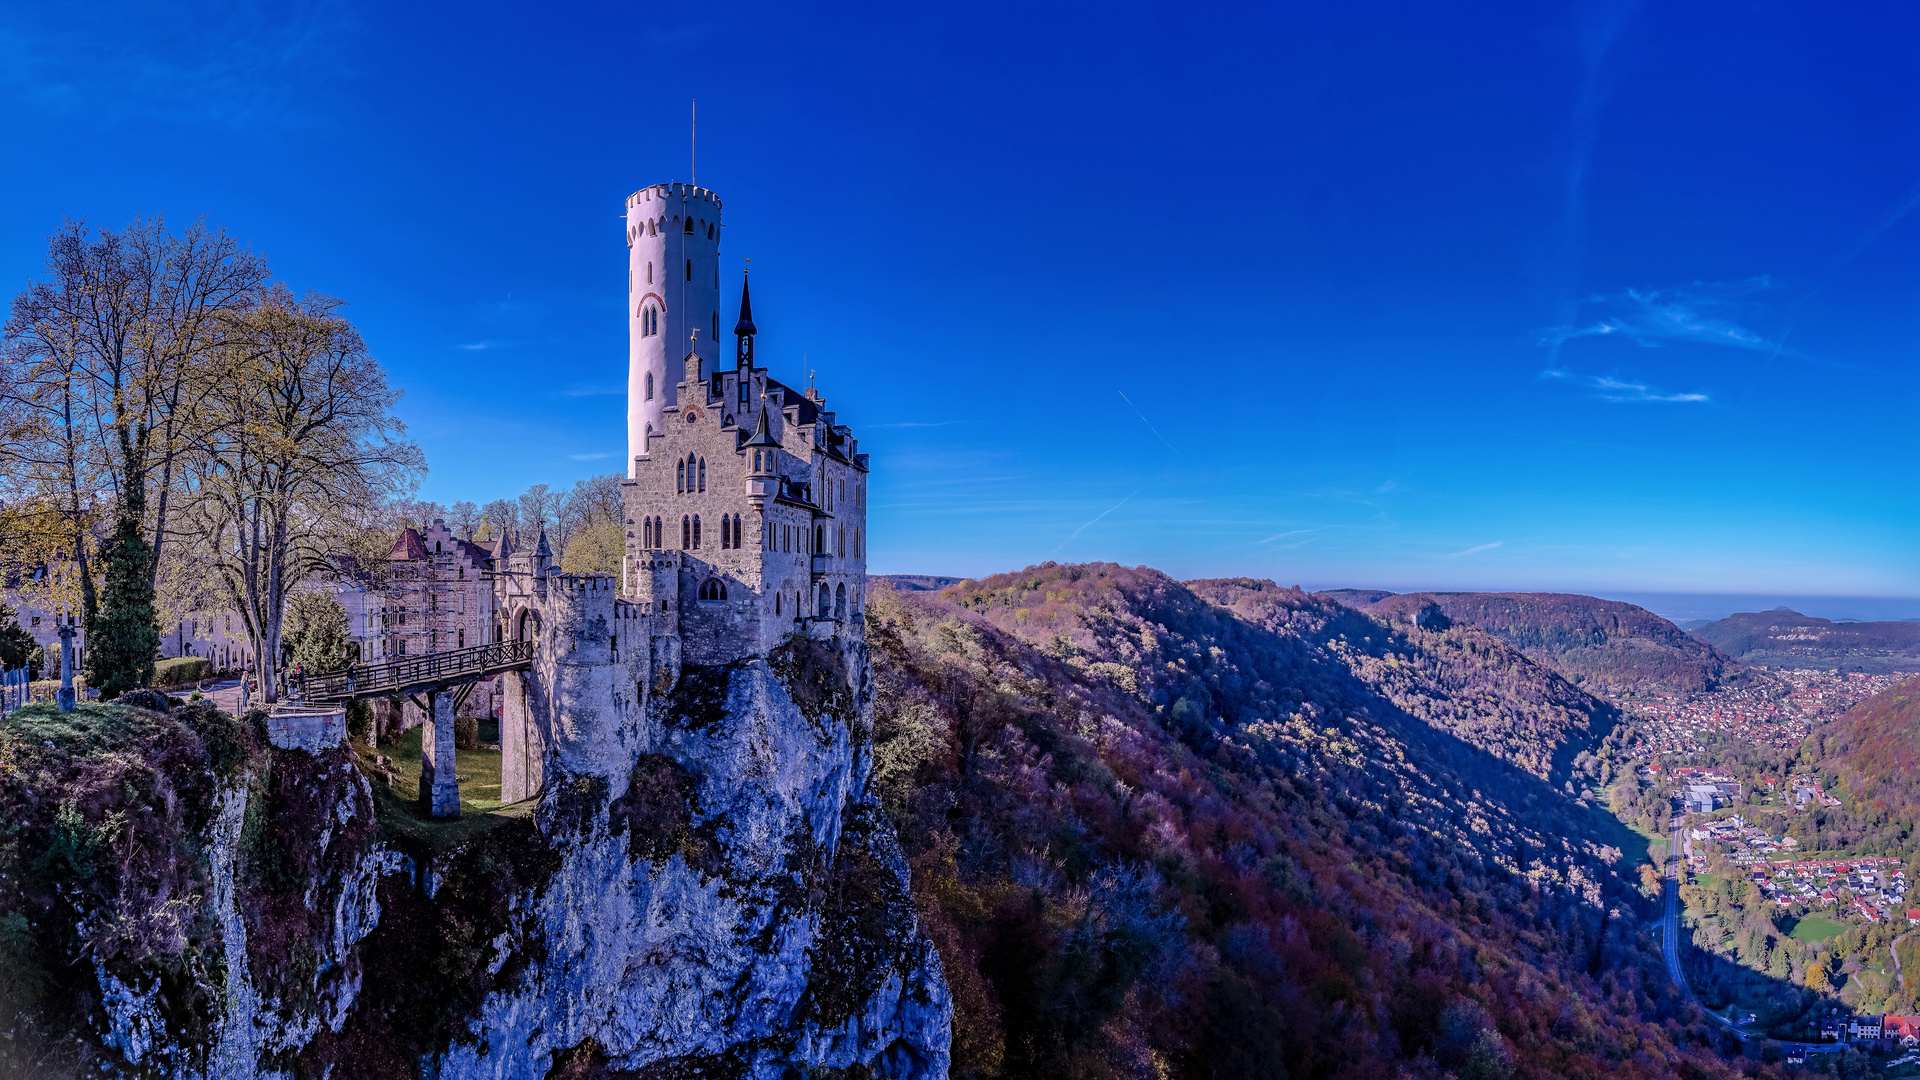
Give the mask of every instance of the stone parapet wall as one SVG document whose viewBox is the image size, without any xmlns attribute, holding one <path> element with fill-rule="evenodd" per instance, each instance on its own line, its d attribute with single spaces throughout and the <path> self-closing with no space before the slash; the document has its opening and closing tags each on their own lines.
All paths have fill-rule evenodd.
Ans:
<svg viewBox="0 0 1920 1080">
<path fill-rule="evenodd" d="M 312 707 L 284 705 L 275 707 L 268 715 L 266 722 L 270 743 L 282 749 L 299 749 L 315 755 L 345 745 L 347 741 L 345 707 Z"/>
</svg>

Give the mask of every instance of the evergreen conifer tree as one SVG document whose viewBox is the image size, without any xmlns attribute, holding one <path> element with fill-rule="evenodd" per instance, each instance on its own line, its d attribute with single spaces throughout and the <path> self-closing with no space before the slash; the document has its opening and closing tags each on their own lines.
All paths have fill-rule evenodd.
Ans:
<svg viewBox="0 0 1920 1080">
<path fill-rule="evenodd" d="M 88 686 L 98 687 L 102 701 L 150 683 L 161 637 L 154 601 L 152 563 L 153 553 L 136 514 L 122 513 L 104 560 L 105 582 L 99 610 L 87 628 L 85 667 Z"/>
<path fill-rule="evenodd" d="M 348 652 L 347 617 L 343 608 L 333 597 L 323 593 L 301 592 L 293 595 L 287 601 L 282 632 L 282 644 L 289 654 L 289 666 L 299 664 L 310 674 L 336 670 L 344 664 Z"/>
<path fill-rule="evenodd" d="M 29 632 L 21 627 L 13 609 L 4 604 L 0 604 L 0 670 L 13 670 L 28 664 L 31 655 L 37 644 Z"/>
</svg>

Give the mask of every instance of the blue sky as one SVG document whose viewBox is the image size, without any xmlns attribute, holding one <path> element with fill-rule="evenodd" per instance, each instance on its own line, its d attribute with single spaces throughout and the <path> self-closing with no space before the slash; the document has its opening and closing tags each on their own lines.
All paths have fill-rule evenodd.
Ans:
<svg viewBox="0 0 1920 1080">
<path fill-rule="evenodd" d="M 791 382 L 807 367 L 874 459 L 873 569 L 977 575 L 1049 559 L 1149 563 L 1180 576 L 1247 574 L 1312 585 L 1920 596 L 1914 457 L 1920 278 L 1919 10 L 1893 4 L 1039 5 L 183 5 L 0 5 L 0 283 L 25 281 L 64 214 L 118 227 L 135 214 L 205 215 L 255 245 L 292 286 L 339 295 L 407 396 L 401 409 L 431 466 L 422 497 L 482 501 L 617 468 L 624 449 L 623 196 L 647 183 L 688 178 L 688 101 L 700 100 L 698 179 L 726 199 L 725 254 L 754 258 L 760 354 Z"/>
</svg>

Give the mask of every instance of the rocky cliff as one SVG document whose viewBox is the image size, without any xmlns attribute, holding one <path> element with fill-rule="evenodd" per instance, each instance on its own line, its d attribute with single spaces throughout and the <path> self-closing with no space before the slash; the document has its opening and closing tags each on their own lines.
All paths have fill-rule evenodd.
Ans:
<svg viewBox="0 0 1920 1080">
<path fill-rule="evenodd" d="M 267 746 L 264 731 L 200 705 L 152 710 L 110 704 L 67 715 L 29 709 L 8 720 L 0 763 L 0 807 L 7 823 L 0 853 L 0 1006 L 12 1035 L 0 1043 L 0 1075 L 81 1075 L 508 1078 L 947 1074 L 951 1010 L 938 956 L 919 929 L 898 844 L 868 791 L 873 688 L 863 644 L 798 638 L 769 656 L 720 667 L 686 666 L 648 697 L 642 723 L 623 733 L 624 768 L 574 773 L 555 760 L 539 802 L 450 824 L 429 821 L 369 781 L 346 747 L 317 755 Z"/>
</svg>

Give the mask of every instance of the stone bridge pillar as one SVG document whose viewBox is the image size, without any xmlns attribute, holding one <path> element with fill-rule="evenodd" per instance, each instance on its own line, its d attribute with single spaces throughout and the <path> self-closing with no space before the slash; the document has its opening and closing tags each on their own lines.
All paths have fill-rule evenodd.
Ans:
<svg viewBox="0 0 1920 1080">
<path fill-rule="evenodd" d="M 460 816 L 460 801 L 456 770 L 453 695 L 441 689 L 425 695 L 425 721 L 422 725 L 422 752 L 419 797 L 422 808 L 434 818 L 456 818 Z"/>
<path fill-rule="evenodd" d="M 502 675 L 501 741 L 502 757 L 502 801 L 510 803 L 534 797 L 539 794 L 544 778 L 544 740 L 539 727 L 533 720 L 531 672 L 510 671 Z"/>
</svg>

